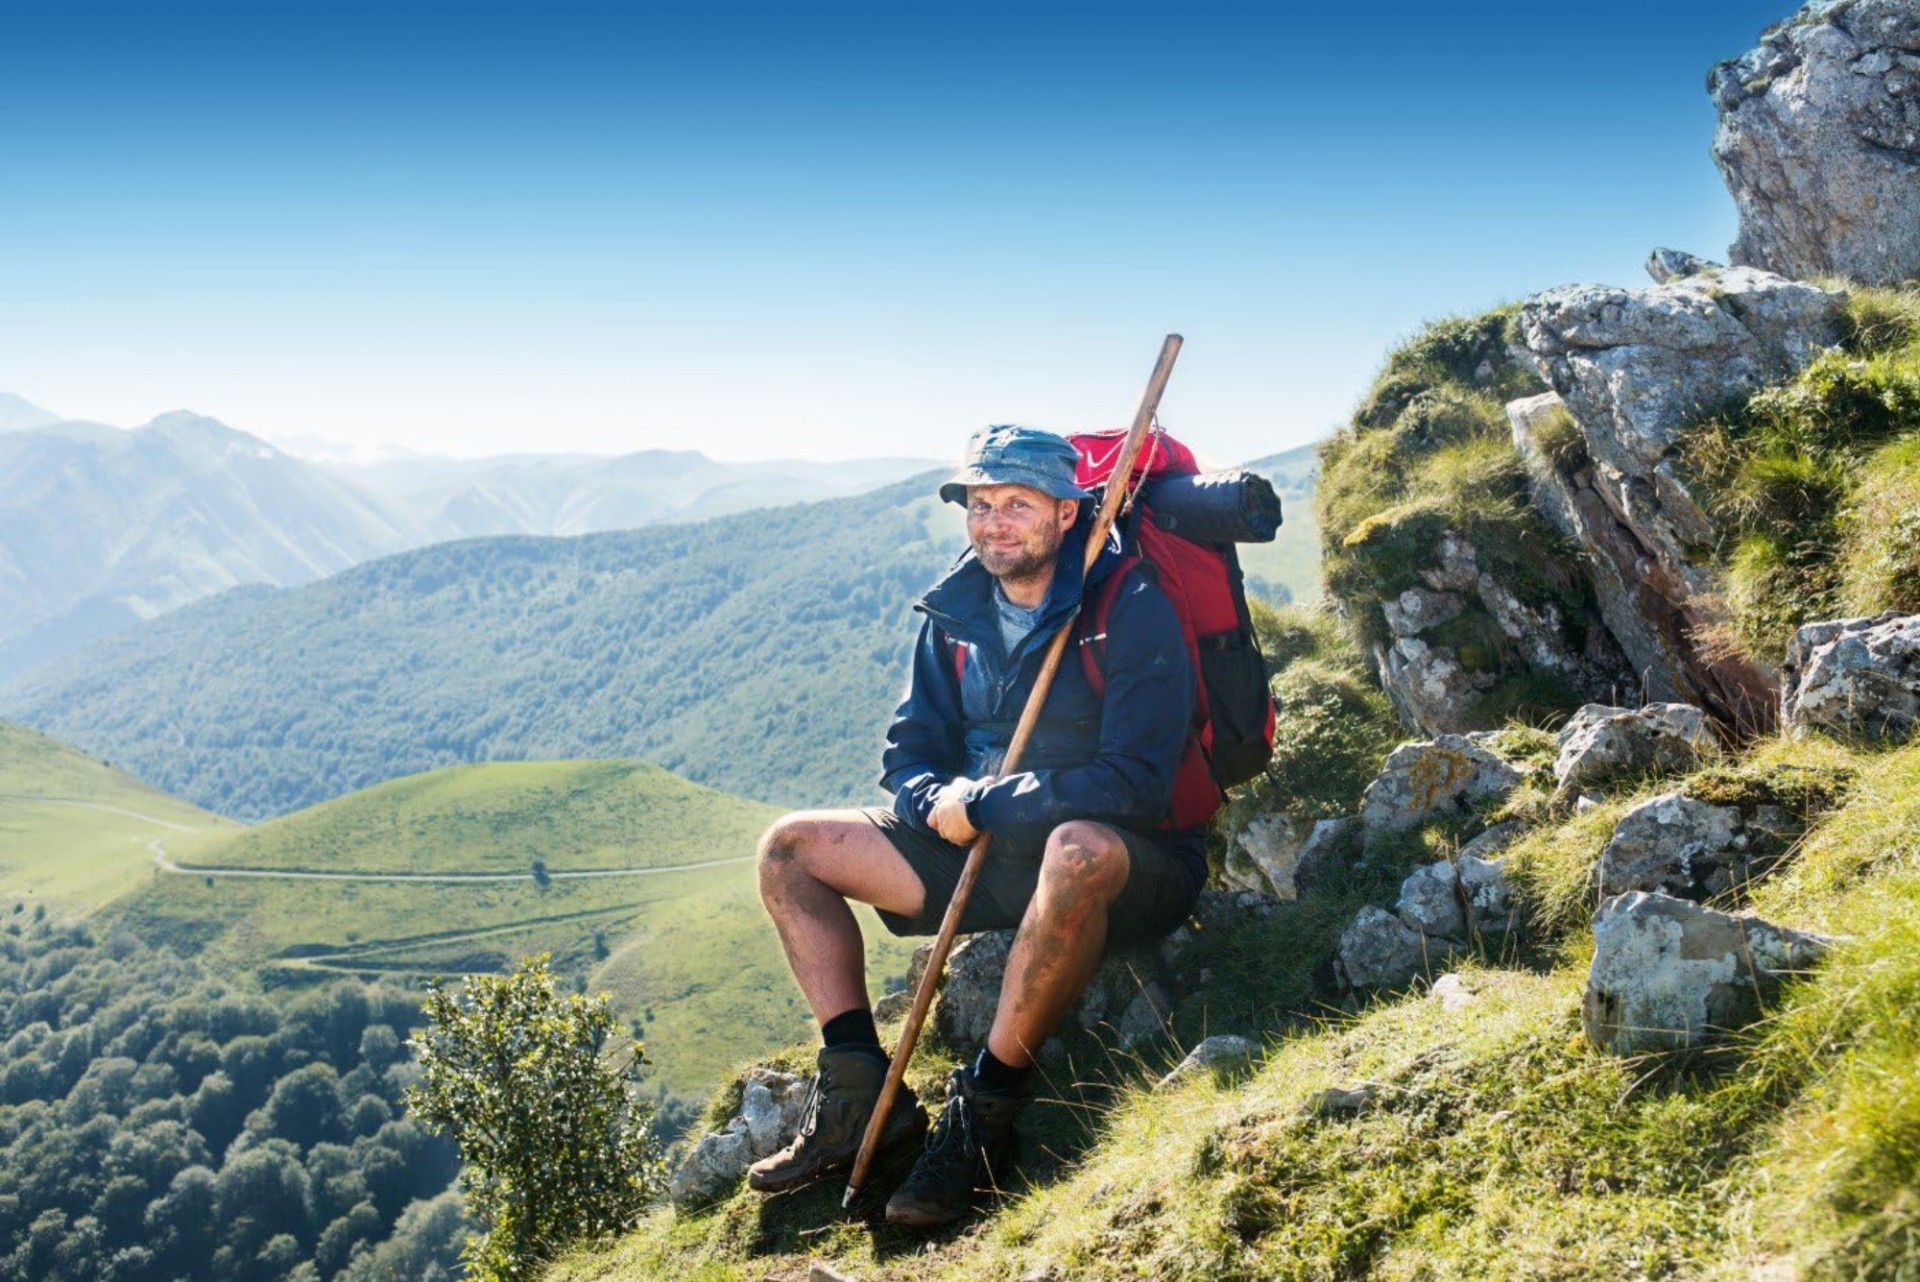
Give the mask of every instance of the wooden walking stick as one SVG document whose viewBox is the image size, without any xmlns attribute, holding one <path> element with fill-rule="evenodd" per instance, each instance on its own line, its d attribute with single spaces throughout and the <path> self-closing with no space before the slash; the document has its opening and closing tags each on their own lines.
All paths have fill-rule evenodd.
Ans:
<svg viewBox="0 0 1920 1282">
<path fill-rule="evenodd" d="M 865 1181 L 881 1133 L 895 1101 L 965 909 L 984 862 L 991 835 L 983 831 L 975 838 L 936 937 L 886 1079 L 858 1151 L 843 1201 L 843 1208 L 850 1206 Z M 1086 546 L 1084 573 L 1089 572 L 1102 551 L 1128 491 L 1134 464 L 1150 427 L 1183 341 L 1179 334 L 1167 335 L 1133 422 L 1110 477 Z M 1072 633 L 1077 612 L 1062 624 L 1049 646 L 1002 763 L 999 773 L 1014 774 L 1035 726 Z"/>
</svg>

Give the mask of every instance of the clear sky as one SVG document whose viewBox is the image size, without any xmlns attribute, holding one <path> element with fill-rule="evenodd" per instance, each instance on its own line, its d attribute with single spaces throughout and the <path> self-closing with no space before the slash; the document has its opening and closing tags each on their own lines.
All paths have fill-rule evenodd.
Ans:
<svg viewBox="0 0 1920 1282">
<path fill-rule="evenodd" d="M 1072 429 L 1125 422 L 1165 331 L 1188 338 L 1162 417 L 1217 460 L 1243 459 L 1315 440 L 1346 416 L 1392 342 L 1427 321 L 1572 281 L 1644 282 L 1640 261 L 1656 243 L 1723 257 L 1735 216 L 1708 152 L 1715 117 L 1702 85 L 1712 62 L 1745 51 L 1790 5 L 1732 0 L 1337 5 L 888 3 L 524 4 L 256 0 L 238 5 L 0 0 L 0 387 L 63 414 L 128 425 L 187 407 L 270 437 L 307 435 L 449 453 L 693 447 L 722 458 L 949 455 L 976 424 L 1013 419 Z"/>
</svg>

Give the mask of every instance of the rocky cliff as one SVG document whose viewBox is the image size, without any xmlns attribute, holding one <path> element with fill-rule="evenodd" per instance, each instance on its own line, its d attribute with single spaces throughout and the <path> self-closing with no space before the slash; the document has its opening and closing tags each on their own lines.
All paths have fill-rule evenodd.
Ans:
<svg viewBox="0 0 1920 1282">
<path fill-rule="evenodd" d="M 1568 285 L 1537 292 L 1515 309 L 1436 325 L 1395 352 L 1349 426 L 1324 448 L 1321 500 L 1328 585 L 1407 728 L 1430 735 L 1493 727 L 1506 717 L 1553 718 L 1590 699 L 1682 700 L 1703 707 L 1726 736 L 1765 734 L 1775 722 L 1780 644 L 1796 626 L 1822 615 L 1920 608 L 1920 525 L 1907 488 L 1920 480 L 1920 293 L 1883 286 L 1920 275 L 1919 15 L 1901 0 L 1814 3 L 1764 36 L 1759 49 L 1715 68 L 1709 86 L 1722 117 L 1714 148 L 1742 216 L 1730 268 L 1665 248 L 1650 255 L 1650 286 Z"/>
</svg>

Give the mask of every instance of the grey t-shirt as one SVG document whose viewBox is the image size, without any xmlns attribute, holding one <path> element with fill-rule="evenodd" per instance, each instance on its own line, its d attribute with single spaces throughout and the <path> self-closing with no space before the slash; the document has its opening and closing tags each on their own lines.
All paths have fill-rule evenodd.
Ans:
<svg viewBox="0 0 1920 1282">
<path fill-rule="evenodd" d="M 1010 602 L 1002 591 L 1000 584 L 996 581 L 993 586 L 993 595 L 1005 651 L 1009 655 L 1024 637 L 1034 629 L 1044 606 L 1026 610 Z"/>
</svg>

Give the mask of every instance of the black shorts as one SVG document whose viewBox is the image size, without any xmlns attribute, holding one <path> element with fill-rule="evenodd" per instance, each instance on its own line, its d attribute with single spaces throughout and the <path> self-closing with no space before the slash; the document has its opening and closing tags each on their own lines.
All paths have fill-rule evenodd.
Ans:
<svg viewBox="0 0 1920 1282">
<path fill-rule="evenodd" d="M 1108 911 L 1108 948 L 1145 944 L 1173 930 L 1187 918 L 1207 875 L 1203 857 L 1185 855 L 1168 841 L 1113 825 L 1103 825 L 1121 835 L 1131 861 L 1125 886 Z M 876 909 L 887 930 L 902 936 L 937 934 L 969 851 L 915 828 L 886 808 L 868 808 L 864 812 L 910 865 L 924 887 L 925 898 L 920 914 L 913 918 Z M 1044 850 L 1044 840 L 1011 841 L 995 836 L 990 843 L 986 859 L 959 923 L 959 934 L 1017 927 L 1035 890 Z"/>
</svg>

